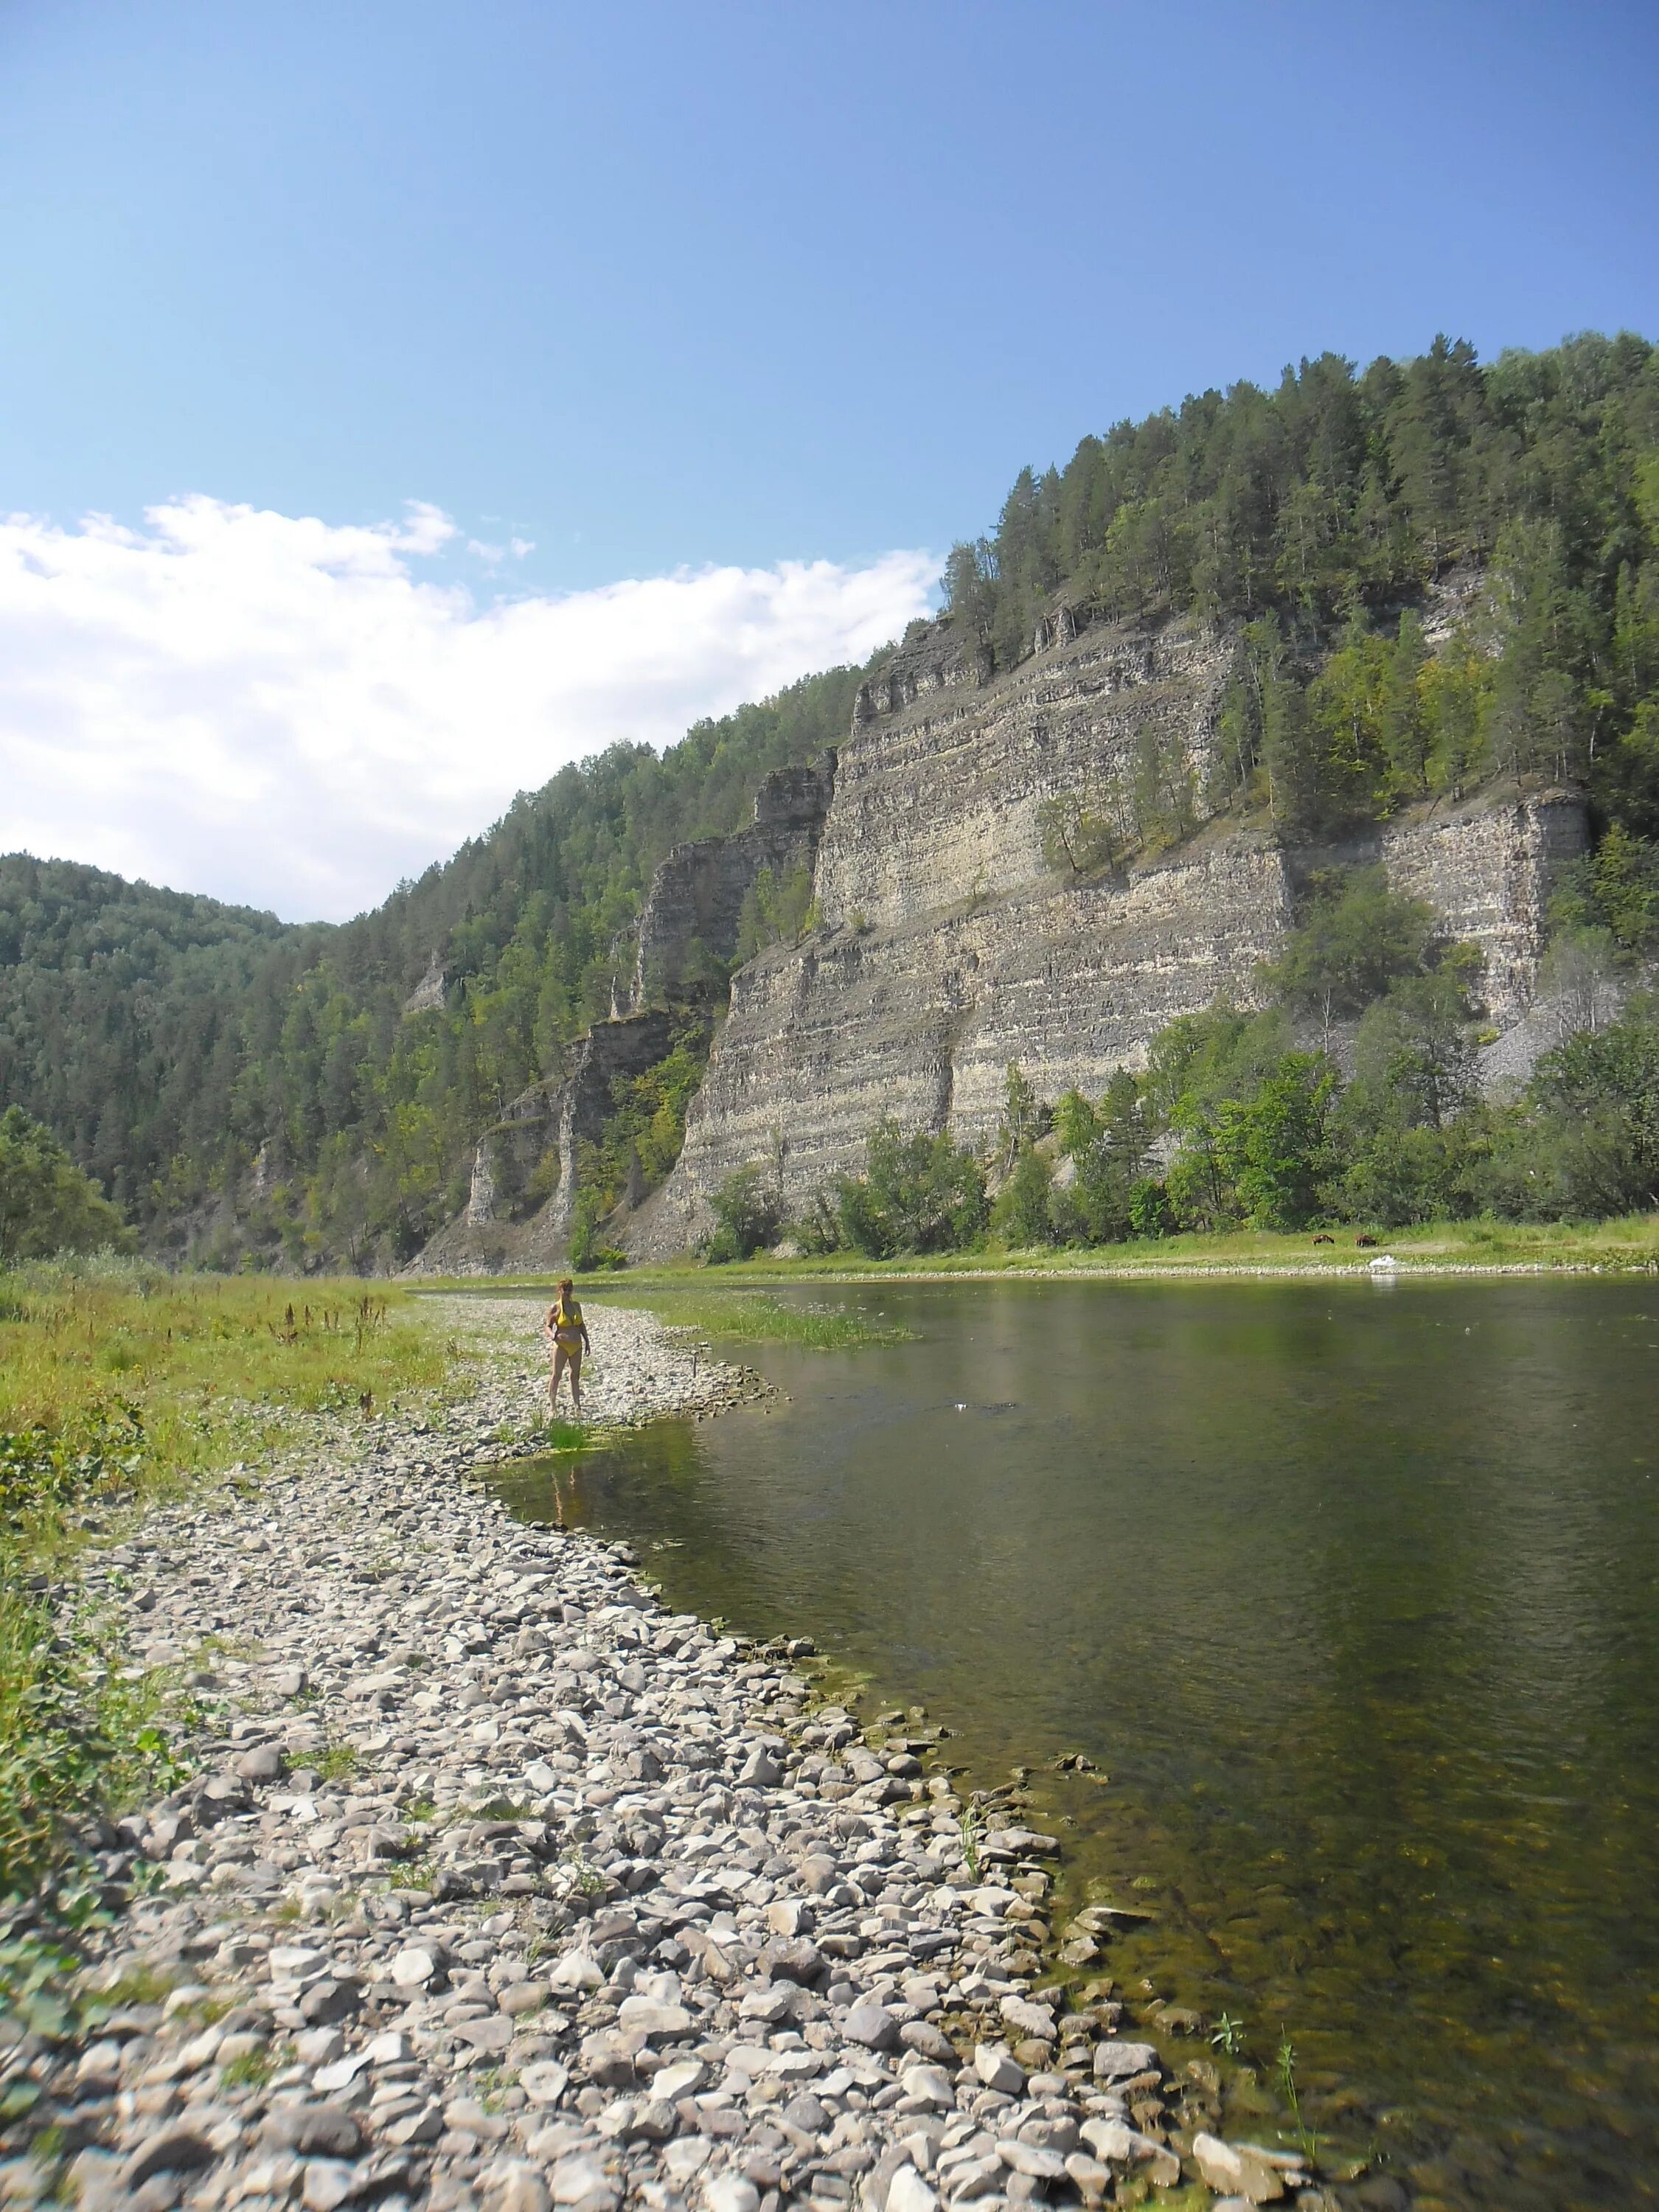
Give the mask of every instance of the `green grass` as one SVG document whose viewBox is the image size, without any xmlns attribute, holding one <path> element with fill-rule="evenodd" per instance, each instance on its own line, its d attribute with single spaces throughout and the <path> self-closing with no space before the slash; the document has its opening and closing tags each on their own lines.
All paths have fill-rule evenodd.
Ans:
<svg viewBox="0 0 1659 2212">
<path fill-rule="evenodd" d="M 76 1553 L 98 1534 L 114 1534 L 152 1504 L 270 1455 L 303 1412 L 337 1411 L 359 1421 L 404 1393 L 428 1400 L 459 1382 L 458 1357 L 405 1291 L 369 1283 L 174 1277 L 140 1263 L 97 1261 L 35 1264 L 0 1275 L 0 1918 L 33 1898 L 69 1929 L 97 1908 L 68 1838 L 88 1813 L 117 1811 L 175 1778 L 174 1741 L 192 1714 L 179 1669 L 152 1670 L 130 1681 L 109 1661 L 111 1633 L 89 1615 L 64 1632 L 42 1583 L 71 1576 Z"/>
<path fill-rule="evenodd" d="M 42 1263 L 0 1276 L 0 1500 L 5 1510 L 0 1547 L 37 1558 L 58 1547 L 74 1511 L 149 1503 L 199 1476 L 256 1455 L 279 1438 L 285 1413 L 330 1409 L 364 1417 L 404 1391 L 434 1391 L 448 1378 L 453 1358 L 404 1290 L 357 1283 L 167 1276 L 142 1267 Z"/>
<path fill-rule="evenodd" d="M 638 1283 L 631 1277 L 611 1281 L 619 1304 L 651 1311 L 669 1326 L 730 1345 L 762 1342 L 789 1344 L 804 1349 L 833 1351 L 905 1341 L 914 1334 L 902 1327 L 857 1315 L 788 1304 L 761 1291 L 719 1288 L 704 1276 L 696 1287 L 668 1287 Z"/>
<path fill-rule="evenodd" d="M 1006 1276 L 1128 1277 L 1360 1271 L 1380 1253 L 1390 1253 L 1407 1265 L 1493 1272 L 1505 1268 L 1659 1272 L 1659 1212 L 1589 1223 L 1527 1223 L 1488 1219 L 1443 1222 L 1394 1230 L 1350 1224 L 1333 1230 L 1286 1233 L 1247 1230 L 1079 1248 L 983 1249 L 878 1261 L 847 1251 L 794 1260 L 766 1257 L 712 1267 L 690 1259 L 584 1279 L 583 1296 L 659 1311 L 665 1321 L 733 1341 L 793 1341 L 828 1350 L 902 1339 L 908 1332 L 852 1316 L 806 1312 L 754 1295 L 769 1288 L 826 1283 Z M 545 1277 L 492 1278 L 489 1295 L 544 1290 Z M 477 1295 L 476 1278 L 424 1282 L 422 1291 Z M 1358 1245 L 1361 1234 L 1375 1238 L 1375 1248 Z"/>
</svg>

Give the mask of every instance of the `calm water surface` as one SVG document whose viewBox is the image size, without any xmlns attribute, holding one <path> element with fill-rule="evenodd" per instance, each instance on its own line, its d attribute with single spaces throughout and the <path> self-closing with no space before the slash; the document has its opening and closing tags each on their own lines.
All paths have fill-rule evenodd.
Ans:
<svg viewBox="0 0 1659 2212">
<path fill-rule="evenodd" d="M 906 1322 L 917 1341 L 849 1353 L 745 1352 L 788 1397 L 703 1425 L 669 1422 L 582 1462 L 577 1516 L 641 1545 L 669 1598 L 758 1633 L 808 1633 L 897 1704 L 926 1703 L 981 1780 L 1021 1763 L 1066 1832 L 1072 1895 L 1135 1896 L 1159 1916 L 1109 1962 L 1125 1994 L 1243 2015 L 1255 2056 L 1293 2038 L 1307 2109 L 1333 2147 L 1382 2154 L 1421 2200 L 1466 2208 L 1659 2205 L 1659 1284 L 1498 1283 L 891 1285 L 811 1295 Z M 534 1467 L 504 1486 L 520 1511 L 549 1513 L 548 1473 Z M 1234 2085 L 1236 2124 L 1272 2134 L 1246 2076 Z M 1080 1750 L 1110 1779 L 1088 1782 L 1042 1770 Z"/>
</svg>

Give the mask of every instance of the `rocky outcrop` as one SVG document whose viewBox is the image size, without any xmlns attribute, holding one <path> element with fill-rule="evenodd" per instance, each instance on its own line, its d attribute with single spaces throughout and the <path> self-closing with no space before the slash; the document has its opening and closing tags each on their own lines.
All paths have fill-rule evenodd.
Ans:
<svg viewBox="0 0 1659 2212">
<path fill-rule="evenodd" d="M 562 1266 L 567 1259 L 576 1200 L 578 1148 L 583 1141 L 597 1142 L 615 1106 L 615 1085 L 641 1074 L 666 1055 L 686 1022 L 684 1015 L 649 1012 L 598 1024 L 575 1048 L 570 1071 L 562 1079 L 537 1083 L 516 1097 L 477 1145 L 467 1206 L 430 1241 L 404 1272 L 412 1275 L 465 1275 Z"/>
<path fill-rule="evenodd" d="M 732 836 L 689 842 L 672 849 L 657 869 L 641 917 L 632 1002 L 637 1008 L 701 990 L 717 968 L 736 955 L 744 906 L 763 869 L 782 879 L 803 866 L 811 870 L 836 777 L 836 755 L 832 750 L 811 763 L 775 770 L 764 779 L 756 797 L 753 823 Z"/>
<path fill-rule="evenodd" d="M 441 1010 L 444 1005 L 447 981 L 447 973 L 440 952 L 435 950 L 431 954 L 427 969 L 404 1002 L 401 1012 L 407 1017 L 428 1011 Z"/>
<path fill-rule="evenodd" d="M 833 799 L 818 849 L 815 887 L 824 922 L 894 927 L 962 902 L 994 899 L 1053 881 L 1043 864 L 1039 811 L 1048 799 L 1104 799 L 1132 781 L 1144 746 L 1157 744 L 1169 769 L 1200 792 L 1211 763 L 1216 715 L 1232 654 L 1226 641 L 1195 627 L 1172 624 L 1158 632 L 1097 626 L 1076 633 L 1068 621 L 1066 638 L 993 682 L 970 682 L 951 625 L 940 623 L 897 656 L 884 680 L 874 717 L 857 720 L 838 757 Z"/>
<path fill-rule="evenodd" d="M 942 623 L 908 644 L 860 699 L 816 853 L 815 888 L 823 923 L 798 946 L 775 946 L 739 972 L 678 1169 L 635 1224 L 630 1243 L 641 1256 L 681 1249 L 709 1226 L 708 1197 L 727 1174 L 754 1162 L 774 1164 L 792 1210 L 838 1174 L 857 1170 L 869 1127 L 884 1114 L 978 1145 L 994 1133 L 1007 1062 L 1017 1060 L 1048 1098 L 1074 1085 L 1097 1096 L 1115 1067 L 1143 1064 L 1148 1042 L 1167 1022 L 1226 994 L 1251 1004 L 1259 963 L 1276 954 L 1313 868 L 1381 861 L 1397 888 L 1429 900 L 1450 935 L 1478 943 L 1486 957 L 1484 998 L 1500 1030 L 1522 1019 L 1531 997 L 1542 945 L 1544 910 L 1557 870 L 1586 845 L 1583 803 L 1566 794 L 1421 811 L 1336 848 L 1288 852 L 1267 835 L 1213 820 L 1160 859 L 1090 880 L 1062 879 L 1043 861 L 1039 811 L 1045 799 L 1121 790 L 1155 753 L 1197 811 L 1211 765 L 1227 641 L 1192 625 L 1172 624 L 1157 633 L 1076 625 L 1053 617 L 1032 659 L 994 681 Z"/>
<path fill-rule="evenodd" d="M 950 1128 L 960 1141 L 978 1144 L 994 1134 L 1008 1061 L 1018 1060 L 1044 1097 L 1075 1085 L 1098 1095 L 1116 1066 L 1141 1064 L 1149 1038 L 1176 1016 L 1206 1006 L 1220 990 L 1248 1001 L 1257 963 L 1275 951 L 1289 915 L 1293 891 L 1282 856 L 1263 839 L 1218 840 L 1124 883 L 1061 890 L 1039 885 L 995 902 L 917 918 L 891 929 L 841 930 L 767 953 L 733 979 L 732 1011 L 688 1121 L 686 1146 L 653 1214 L 648 1249 L 666 1253 L 703 1233 L 708 1197 L 727 1175 L 753 1161 L 777 1162 L 787 1206 L 798 1210 L 836 1175 L 857 1170 L 869 1127 L 885 1114 L 908 1127 Z"/>
<path fill-rule="evenodd" d="M 1502 804 L 1425 811 L 1389 827 L 1368 842 L 1385 866 L 1395 889 L 1427 902 L 1449 939 L 1478 944 L 1486 957 L 1480 991 L 1493 1024 L 1504 1030 L 1521 1020 L 1532 1002 L 1545 939 L 1548 897 L 1562 868 L 1588 849 L 1587 810 L 1577 796 L 1559 793 Z M 1353 859 L 1370 857 L 1361 849 Z"/>
</svg>

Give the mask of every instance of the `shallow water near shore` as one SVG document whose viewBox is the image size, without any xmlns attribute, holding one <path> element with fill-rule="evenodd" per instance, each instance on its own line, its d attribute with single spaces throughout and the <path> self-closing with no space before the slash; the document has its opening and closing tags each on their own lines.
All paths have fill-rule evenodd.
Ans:
<svg viewBox="0 0 1659 2212">
<path fill-rule="evenodd" d="M 1294 2040 L 1305 2118 L 1346 2153 L 1370 2151 L 1424 2203 L 1515 2212 L 1659 2202 L 1659 1284 L 1584 1281 L 885 1285 L 802 1294 L 910 1326 L 916 1340 L 837 1355 L 744 1347 L 785 1398 L 702 1424 L 666 1420 L 586 1455 L 565 1478 L 570 1518 L 636 1542 L 668 1598 L 756 1634 L 801 1633 L 872 1680 L 877 1703 L 926 1704 L 979 1781 L 1027 1763 L 1041 1802 L 1067 1820 L 1068 1892 L 1146 1905 L 1157 1921 L 1112 1947 L 1108 1966 L 1127 1995 L 1239 2016 L 1264 2074 L 1283 2033 Z M 550 1462 L 503 1477 L 500 1491 L 527 1518 L 552 1517 Z M 1080 1751 L 1106 1780 L 1045 1771 L 1048 1760 Z M 604 1307 L 589 1308 L 602 1358 Z"/>
</svg>

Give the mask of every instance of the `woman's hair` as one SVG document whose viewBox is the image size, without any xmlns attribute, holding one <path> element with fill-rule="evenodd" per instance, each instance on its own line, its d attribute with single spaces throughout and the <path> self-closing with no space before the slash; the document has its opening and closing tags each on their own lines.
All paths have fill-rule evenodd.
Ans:
<svg viewBox="0 0 1659 2212">
<path fill-rule="evenodd" d="M 560 1280 L 557 1285 L 557 1290 L 562 1293 L 574 1289 L 574 1282 L 572 1279 L 567 1278 Z"/>
</svg>

